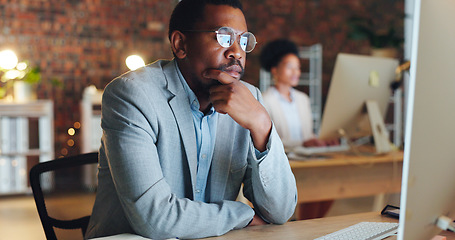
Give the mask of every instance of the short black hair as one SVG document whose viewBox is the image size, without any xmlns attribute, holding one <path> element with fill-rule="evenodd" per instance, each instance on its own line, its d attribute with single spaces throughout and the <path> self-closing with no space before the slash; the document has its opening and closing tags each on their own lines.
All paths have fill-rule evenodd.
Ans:
<svg viewBox="0 0 455 240">
<path fill-rule="evenodd" d="M 187 30 L 194 30 L 193 28 L 196 22 L 203 21 L 205 5 L 209 4 L 216 5 L 227 5 L 237 9 L 240 9 L 243 13 L 243 8 L 241 2 L 238 0 L 182 0 L 176 6 L 173 11 L 170 19 L 168 37 L 171 38 L 171 34 L 176 30 L 182 31 Z"/>
<path fill-rule="evenodd" d="M 298 57 L 298 49 L 295 43 L 289 40 L 285 39 L 279 39 L 268 43 L 267 45 L 263 47 L 260 55 L 260 59 L 261 67 L 268 71 L 269 71 L 280 63 L 283 57 L 289 54 L 294 54 Z"/>
</svg>

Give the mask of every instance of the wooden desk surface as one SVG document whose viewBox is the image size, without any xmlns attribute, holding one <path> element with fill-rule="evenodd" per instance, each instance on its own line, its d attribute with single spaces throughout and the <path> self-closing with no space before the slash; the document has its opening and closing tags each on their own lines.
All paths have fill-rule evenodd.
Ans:
<svg viewBox="0 0 455 240">
<path fill-rule="evenodd" d="M 397 219 L 382 216 L 377 212 L 371 212 L 369 213 L 365 213 L 323 218 L 285 223 L 284 225 L 270 225 L 249 227 L 239 230 L 235 230 L 219 237 L 206 238 L 206 239 L 221 240 L 230 240 L 234 239 L 239 240 L 245 239 L 246 240 L 279 239 L 312 239 L 323 236 L 341 229 L 345 228 L 363 221 L 376 222 L 398 222 Z M 451 240 L 455 239 L 455 233 L 443 232 L 439 235 L 447 236 L 447 240 Z M 396 235 L 386 239 L 396 239 Z"/>
<path fill-rule="evenodd" d="M 397 222 L 397 220 L 392 218 L 382 217 L 379 213 L 373 212 L 375 213 L 365 213 L 341 216 L 299 221 L 288 222 L 283 225 L 269 225 L 249 227 L 239 230 L 235 230 L 219 237 L 208 238 L 206 239 L 220 240 L 243 239 L 255 240 L 264 239 L 313 239 L 347 227 L 362 221 L 383 222 Z"/>
<path fill-rule="evenodd" d="M 352 153 L 333 153 L 321 154 L 321 156 L 327 156 L 327 158 L 317 159 L 319 158 L 295 158 L 289 157 L 291 167 L 294 169 L 297 168 L 304 168 L 325 167 L 355 165 L 362 165 L 367 166 L 372 164 L 381 163 L 399 162 L 400 164 L 403 160 L 403 151 L 394 151 L 386 154 L 374 155 L 356 155 Z"/>
<path fill-rule="evenodd" d="M 339 153 L 325 154 L 330 158 L 324 159 L 318 159 L 296 160 L 290 157 L 290 165 L 295 176 L 298 190 L 298 203 L 309 202 L 346 198 L 370 196 L 385 193 L 392 193 L 399 192 L 401 188 L 401 179 L 403 155 L 403 151 L 396 151 L 391 153 L 380 155 L 360 156 L 347 153 L 345 154 Z"/>
<path fill-rule="evenodd" d="M 369 213 L 364 213 L 341 216 L 300 221 L 288 222 L 283 225 L 269 225 L 249 227 L 238 230 L 234 230 L 229 232 L 224 235 L 217 237 L 206 238 L 204 239 L 217 240 L 252 240 L 275 239 L 297 239 L 301 240 L 312 239 L 323 236 L 358 223 L 363 221 L 378 222 L 397 222 L 397 219 L 381 216 L 379 212 L 371 212 Z M 120 234 L 114 236 L 99 238 L 96 239 L 100 240 L 146 240 L 143 237 L 131 234 Z M 455 234 L 450 232 L 442 232 L 440 235 L 446 236 L 448 240 L 455 240 Z M 396 236 L 387 238 L 387 240 L 396 239 Z"/>
</svg>

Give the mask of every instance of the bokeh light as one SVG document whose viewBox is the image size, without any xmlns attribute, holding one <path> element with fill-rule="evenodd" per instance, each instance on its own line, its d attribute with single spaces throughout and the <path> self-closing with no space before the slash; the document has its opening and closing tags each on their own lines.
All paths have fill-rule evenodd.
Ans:
<svg viewBox="0 0 455 240">
<path fill-rule="evenodd" d="M 68 133 L 70 136 L 74 136 L 75 134 L 75 129 L 74 128 L 70 128 L 68 129 Z"/>
<path fill-rule="evenodd" d="M 27 68 L 27 64 L 25 62 L 21 62 L 17 64 L 16 67 L 17 70 L 22 71 L 26 69 Z"/>
<path fill-rule="evenodd" d="M 11 69 L 15 68 L 18 63 L 18 59 L 16 54 L 11 50 L 2 50 L 4 51 L 0 51 L 0 68 L 7 69 Z"/>
<path fill-rule="evenodd" d="M 66 148 L 62 148 L 64 149 L 61 149 L 61 153 L 64 157 L 65 156 L 68 154 L 68 150 Z"/>
<path fill-rule="evenodd" d="M 127 67 L 131 70 L 136 70 L 138 68 L 145 66 L 145 62 L 144 61 L 140 56 L 136 55 L 131 55 L 127 57 L 125 62 L 126 62 Z"/>
<path fill-rule="evenodd" d="M 67 142 L 67 145 L 71 147 L 74 146 L 75 143 L 73 139 L 69 139 Z"/>
</svg>

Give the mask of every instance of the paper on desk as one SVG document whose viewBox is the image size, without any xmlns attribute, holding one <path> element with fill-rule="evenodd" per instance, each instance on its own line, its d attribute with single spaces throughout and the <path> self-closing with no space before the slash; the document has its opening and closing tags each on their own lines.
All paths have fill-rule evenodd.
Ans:
<svg viewBox="0 0 455 240">
<path fill-rule="evenodd" d="M 145 238 L 141 236 L 136 235 L 127 233 L 123 234 L 122 234 L 111 236 L 98 238 L 90 239 L 93 240 L 149 240 L 149 238 Z M 174 240 L 178 238 L 172 238 L 170 239 L 165 239 L 168 240 Z"/>
<path fill-rule="evenodd" d="M 298 154 L 294 152 L 290 152 L 286 154 L 289 160 L 301 161 L 316 160 L 325 160 L 330 158 L 331 157 L 320 155 L 304 155 Z"/>
</svg>

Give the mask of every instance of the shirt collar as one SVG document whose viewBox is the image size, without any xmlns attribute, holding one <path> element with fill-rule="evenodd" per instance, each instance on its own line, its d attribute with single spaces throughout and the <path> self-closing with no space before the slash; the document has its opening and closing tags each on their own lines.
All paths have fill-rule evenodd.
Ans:
<svg viewBox="0 0 455 240">
<path fill-rule="evenodd" d="M 280 94 L 280 93 L 274 86 L 273 89 L 275 93 L 279 98 L 280 100 L 288 102 L 288 100 Z M 295 92 L 294 88 L 290 88 L 290 93 L 291 103 L 294 102 L 295 96 L 294 98 Z"/>
</svg>

